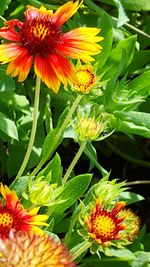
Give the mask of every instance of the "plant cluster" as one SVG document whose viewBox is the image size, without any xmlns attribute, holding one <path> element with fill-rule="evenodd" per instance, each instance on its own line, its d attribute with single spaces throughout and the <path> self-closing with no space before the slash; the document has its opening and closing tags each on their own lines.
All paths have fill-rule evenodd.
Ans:
<svg viewBox="0 0 150 267">
<path fill-rule="evenodd" d="M 30 0 L 4 0 L 0 8 L 0 143 L 0 175 L 1 179 L 0 192 L 0 266 L 5 267 L 19 266 L 44 267 L 52 266 L 61 267 L 93 267 L 113 265 L 117 267 L 150 267 L 150 248 L 149 234 L 137 212 L 133 207 L 136 202 L 143 200 L 142 195 L 131 192 L 129 186 L 132 182 L 127 177 L 124 179 L 111 177 L 111 169 L 108 164 L 105 168 L 99 158 L 100 150 L 102 155 L 107 154 L 108 149 L 114 151 L 120 156 L 141 166 L 150 167 L 150 163 L 143 156 L 142 152 L 138 152 L 137 136 L 147 141 L 150 137 L 150 123 L 149 103 L 150 83 L 149 54 L 150 36 L 148 16 L 150 9 L 150 1 L 142 0 L 101 0 L 97 1 L 87 0 L 66 1 Z M 83 173 L 84 167 L 81 162 L 82 157 L 88 173 Z M 74 156 L 69 152 L 75 148 Z M 69 160 L 65 160 L 67 150 Z"/>
</svg>

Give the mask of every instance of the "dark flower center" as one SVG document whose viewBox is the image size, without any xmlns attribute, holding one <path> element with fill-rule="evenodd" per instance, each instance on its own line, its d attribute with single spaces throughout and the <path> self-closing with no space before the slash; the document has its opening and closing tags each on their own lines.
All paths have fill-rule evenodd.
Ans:
<svg viewBox="0 0 150 267">
<path fill-rule="evenodd" d="M 58 44 L 60 44 L 62 40 L 61 28 L 49 20 L 43 19 L 33 18 L 35 19 L 26 21 L 25 22 L 20 32 L 20 38 L 22 46 L 24 46 L 30 53 L 31 54 L 39 54 L 42 56 L 46 56 L 50 53 L 55 53 Z"/>
</svg>

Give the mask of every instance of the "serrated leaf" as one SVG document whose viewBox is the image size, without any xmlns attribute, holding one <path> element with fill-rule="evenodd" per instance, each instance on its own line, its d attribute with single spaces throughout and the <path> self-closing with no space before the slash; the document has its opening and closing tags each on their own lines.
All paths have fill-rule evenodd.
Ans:
<svg viewBox="0 0 150 267">
<path fill-rule="evenodd" d="M 0 112 L 0 130 L 2 131 L 7 135 L 12 138 L 16 140 L 18 140 L 18 132 L 14 121 L 13 121 L 4 114 L 5 113 Z"/>
</svg>

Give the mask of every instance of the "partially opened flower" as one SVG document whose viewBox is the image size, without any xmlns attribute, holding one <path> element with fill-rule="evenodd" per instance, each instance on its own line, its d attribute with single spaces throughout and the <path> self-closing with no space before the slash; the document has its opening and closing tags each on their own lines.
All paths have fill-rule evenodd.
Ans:
<svg viewBox="0 0 150 267">
<path fill-rule="evenodd" d="M 15 192 L 10 190 L 7 186 L 3 186 L 1 183 L 0 191 L 1 197 L 2 195 L 4 201 L 0 200 L 0 238 L 4 239 L 8 239 L 11 230 L 25 232 L 30 233 L 34 233 L 43 234 L 43 231 L 37 226 L 47 226 L 47 223 L 43 222 L 49 217 L 46 215 L 37 214 L 39 209 L 40 208 L 35 208 L 31 210 L 27 210 L 21 205 L 20 201 Z"/>
<path fill-rule="evenodd" d="M 80 65 L 76 67 L 76 70 L 77 82 L 73 84 L 73 86 L 74 90 L 84 94 L 86 94 L 90 92 L 96 83 L 96 76 L 93 71 L 92 66 L 91 64 L 81 65 L 80 63 Z"/>
<path fill-rule="evenodd" d="M 83 1 L 82 0 L 78 0 L 75 2 L 71 1 L 67 1 L 67 3 L 57 9 L 57 10 L 54 14 L 52 10 L 48 10 L 42 6 L 38 9 L 29 5 L 25 13 L 25 21 L 22 22 L 17 19 L 11 20 L 5 23 L 4 27 L 0 28 L 0 37 L 1 37 L 11 42 L 4 43 L 0 45 L 0 61 L 2 64 L 9 63 L 7 70 L 7 74 L 11 74 L 12 78 L 18 76 L 18 81 L 21 82 L 25 80 L 30 70 L 33 63 L 34 63 L 34 68 L 35 74 L 39 76 L 45 83 L 45 84 L 55 92 L 58 92 L 61 81 L 66 87 L 68 80 L 76 83 L 76 75 L 73 66 L 66 57 L 84 60 L 82 61 L 89 62 L 94 60 L 91 56 L 100 52 L 101 46 L 96 43 L 104 39 L 101 37 L 96 35 L 101 31 L 97 28 L 83 27 L 77 28 L 63 34 L 61 27 L 79 8 Z"/>
<path fill-rule="evenodd" d="M 112 241 L 117 240 L 121 237 L 120 232 L 125 229 L 125 225 L 121 223 L 125 218 L 125 216 L 119 216 L 119 212 L 124 208 L 125 204 L 125 202 L 118 202 L 111 211 L 109 211 L 103 208 L 102 203 L 102 199 L 100 198 L 96 200 L 96 205 L 92 207 L 90 216 L 86 215 L 85 216 L 84 220 L 86 228 L 87 228 L 88 234 L 92 239 L 92 240 L 101 245 L 101 244 L 105 246 L 110 246 Z"/>
<path fill-rule="evenodd" d="M 72 260 L 71 256 L 65 247 L 60 243 L 55 242 L 52 238 L 44 235 L 42 236 L 25 234 L 17 232 L 10 235 L 9 239 L 5 240 L 1 240 L 0 245 L 0 251 L 1 255 L 0 260 L 0 267 L 13 267 L 15 266 L 20 267 L 76 267 Z"/>
<path fill-rule="evenodd" d="M 120 213 L 121 216 L 125 216 L 125 218 L 124 222 L 126 226 L 126 230 L 123 234 L 123 238 L 128 240 L 129 242 L 133 242 L 134 240 L 138 235 L 140 228 L 140 219 L 134 212 L 133 213 L 131 209 L 123 209 Z"/>
</svg>

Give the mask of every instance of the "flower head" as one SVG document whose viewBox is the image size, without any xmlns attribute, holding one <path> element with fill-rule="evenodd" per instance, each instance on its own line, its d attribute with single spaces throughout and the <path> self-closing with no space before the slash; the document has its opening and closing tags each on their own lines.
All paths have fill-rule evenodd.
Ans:
<svg viewBox="0 0 150 267">
<path fill-rule="evenodd" d="M 77 66 L 76 71 L 77 81 L 73 86 L 75 91 L 77 91 L 81 93 L 86 94 L 90 92 L 96 83 L 96 76 L 93 71 L 92 69 L 92 65 L 90 64 L 83 65 L 79 64 L 81 65 Z"/>
<path fill-rule="evenodd" d="M 8 240 L 2 240 L 0 247 L 0 251 L 2 255 L 0 258 L 0 267 L 12 267 L 16 266 L 23 267 L 45 267 L 49 266 L 58 267 L 75 267 L 75 265 L 72 261 L 71 256 L 64 246 L 60 243 L 56 243 L 53 239 L 47 236 L 30 235 L 22 233 L 16 232 L 10 236 Z"/>
<path fill-rule="evenodd" d="M 128 240 L 129 242 L 133 242 L 134 240 L 137 236 L 139 232 L 140 228 L 140 219 L 134 212 L 133 213 L 131 209 L 123 209 L 120 213 L 121 216 L 125 216 L 125 220 L 124 222 L 126 226 L 126 230 L 123 234 L 122 236 L 123 238 Z"/>
<path fill-rule="evenodd" d="M 0 204 L 0 238 L 5 239 L 7 239 L 11 230 L 25 232 L 29 233 L 33 233 L 35 232 L 39 234 L 40 234 L 44 233 L 43 232 L 38 226 L 35 225 L 47 226 L 47 224 L 43 221 L 47 220 L 48 216 L 46 215 L 37 215 L 39 208 L 35 208 L 31 210 L 27 210 L 21 205 L 20 201 L 15 192 L 10 190 L 7 186 L 3 186 L 1 183 L 0 192 L 4 200 L 3 203 L 1 199 Z M 4 203 L 5 200 L 5 205 Z"/>
<path fill-rule="evenodd" d="M 34 68 L 35 74 L 39 76 L 44 81 L 47 86 L 57 93 L 61 82 L 66 86 L 68 81 L 69 80 L 76 84 L 76 74 L 72 64 L 68 61 L 67 57 L 76 59 L 80 59 L 86 62 L 94 60 L 91 56 L 100 52 L 101 46 L 96 43 L 103 39 L 101 36 L 96 36 L 100 31 L 99 29 L 95 28 L 82 27 L 74 29 L 66 33 L 63 33 L 61 27 L 79 8 L 83 1 L 77 0 L 76 2 L 68 1 L 63 6 L 59 7 L 54 14 L 52 10 L 48 10 L 42 6 L 38 9 L 29 5 L 25 13 L 25 21 L 22 22 L 17 19 L 11 20 L 5 23 L 4 27 L 0 28 L 0 37 L 1 37 L 11 42 L 4 43 L 0 45 L 0 61 L 2 64 L 9 63 L 7 70 L 7 74 L 11 74 L 12 78 L 18 76 L 18 81 L 22 82 L 25 80 L 30 70 L 33 63 L 34 63 Z"/>
<path fill-rule="evenodd" d="M 124 208 L 125 204 L 125 202 L 118 202 L 111 211 L 108 211 L 102 207 L 102 199 L 98 198 L 96 202 L 96 205 L 92 207 L 90 216 L 89 218 L 86 214 L 84 219 L 86 228 L 87 228 L 88 234 L 96 243 L 101 244 L 105 246 L 107 246 L 111 245 L 111 240 L 116 240 L 120 238 L 120 231 L 124 230 L 125 229 L 125 225 L 121 224 L 122 222 L 125 218 L 125 216 L 120 217 L 118 216 L 120 211 Z"/>
<path fill-rule="evenodd" d="M 109 115 L 107 115 L 104 111 L 102 106 L 95 104 L 90 105 L 90 103 L 88 103 L 88 106 L 80 107 L 78 109 L 76 119 L 75 117 L 73 128 L 74 126 L 74 130 L 79 140 L 83 141 L 84 140 L 100 140 L 105 138 L 109 136 L 111 133 L 108 126 L 109 122 Z"/>
</svg>

